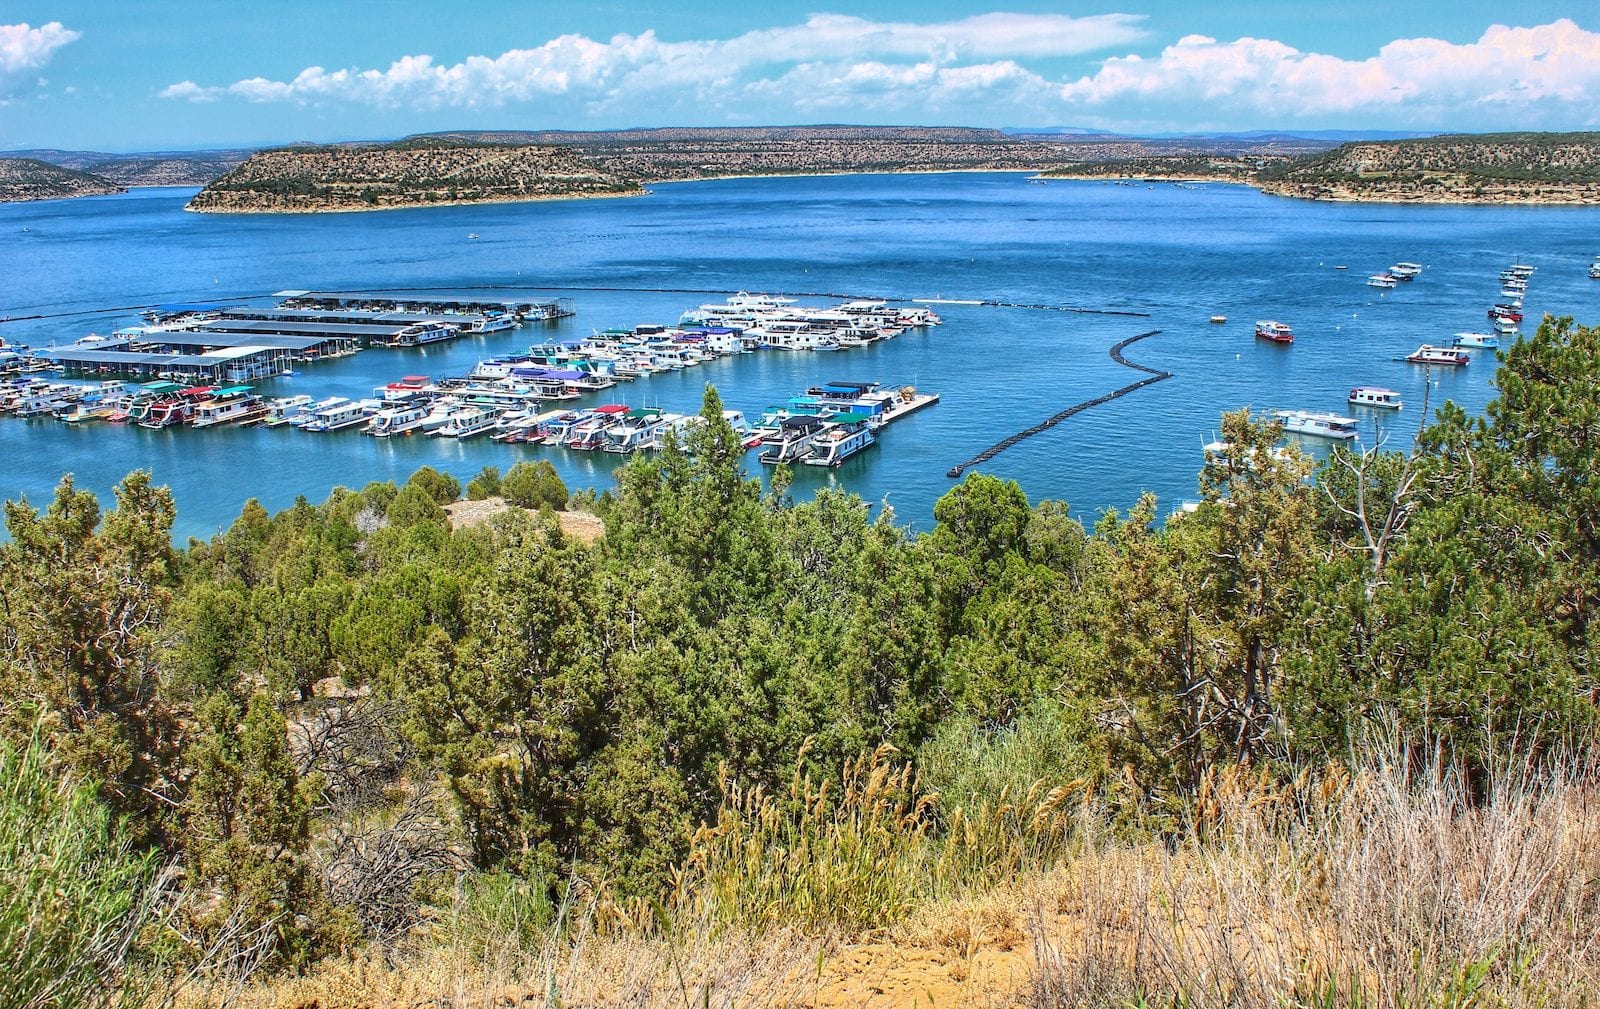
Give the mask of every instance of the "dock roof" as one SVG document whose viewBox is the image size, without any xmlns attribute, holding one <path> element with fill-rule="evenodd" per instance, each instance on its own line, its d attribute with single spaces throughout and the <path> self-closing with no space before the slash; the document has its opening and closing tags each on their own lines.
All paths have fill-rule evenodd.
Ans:
<svg viewBox="0 0 1600 1009">
<path fill-rule="evenodd" d="M 162 331 L 145 334 L 138 342 L 173 347 L 199 347 L 220 349 L 246 346 L 296 351 L 308 350 L 337 337 L 332 335 L 314 336 L 296 336 L 268 333 L 231 333 L 227 331 Z"/>
<path fill-rule="evenodd" d="M 215 320 L 200 324 L 202 331 L 212 333 L 234 333 L 294 335 L 314 335 L 321 334 L 323 338 L 373 336 L 396 336 L 410 324 L 394 323 L 386 324 L 366 323 L 301 322 L 268 320 Z"/>
</svg>

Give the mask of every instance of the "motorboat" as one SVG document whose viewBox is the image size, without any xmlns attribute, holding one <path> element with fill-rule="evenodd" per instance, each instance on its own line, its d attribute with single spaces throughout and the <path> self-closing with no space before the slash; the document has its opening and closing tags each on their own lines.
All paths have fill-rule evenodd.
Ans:
<svg viewBox="0 0 1600 1009">
<path fill-rule="evenodd" d="M 1499 345 L 1498 337 L 1494 334 L 1474 333 L 1456 333 L 1453 339 L 1453 346 L 1457 348 L 1470 349 L 1496 349 Z"/>
<path fill-rule="evenodd" d="M 1366 282 L 1367 286 L 1382 289 L 1392 289 L 1396 287 L 1398 278 L 1387 273 L 1381 273 L 1370 276 Z"/>
<path fill-rule="evenodd" d="M 1421 264 L 1405 262 L 1395 264 L 1388 269 L 1388 274 L 1396 280 L 1408 282 L 1415 279 L 1421 273 L 1423 268 Z"/>
<path fill-rule="evenodd" d="M 1350 405 L 1374 408 L 1400 410 L 1403 406 L 1400 392 L 1382 387 L 1359 386 L 1351 389 L 1347 398 Z"/>
<path fill-rule="evenodd" d="M 1294 339 L 1294 333 L 1289 325 L 1270 319 L 1256 322 L 1255 329 L 1255 335 L 1260 338 L 1279 343 L 1292 343 Z"/>
</svg>

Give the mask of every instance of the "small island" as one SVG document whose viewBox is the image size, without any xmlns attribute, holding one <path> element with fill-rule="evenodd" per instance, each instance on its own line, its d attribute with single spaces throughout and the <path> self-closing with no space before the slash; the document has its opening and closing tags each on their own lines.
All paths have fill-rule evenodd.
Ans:
<svg viewBox="0 0 1600 1009">
<path fill-rule="evenodd" d="M 418 139 L 379 145 L 304 146 L 261 151 L 205 187 L 185 208 L 205 213 L 268 213 L 352 211 L 582 197 L 638 195 L 643 192 L 638 180 L 600 168 L 570 149 L 546 145 L 479 143 L 428 139 Z"/>
</svg>

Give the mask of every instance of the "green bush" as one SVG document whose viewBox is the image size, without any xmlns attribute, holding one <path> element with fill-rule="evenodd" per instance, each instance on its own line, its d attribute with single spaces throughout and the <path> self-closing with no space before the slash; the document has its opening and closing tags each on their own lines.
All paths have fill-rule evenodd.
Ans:
<svg viewBox="0 0 1600 1009">
<path fill-rule="evenodd" d="M 568 499 L 568 490 L 549 461 L 541 460 L 536 463 L 517 462 L 500 482 L 501 493 L 511 503 L 521 507 L 535 509 L 547 506 L 556 510 L 565 510 Z"/>
<path fill-rule="evenodd" d="M 486 466 L 467 484 L 466 493 L 469 500 L 480 500 L 499 495 L 501 491 L 502 478 L 499 469 L 494 466 Z"/>
</svg>

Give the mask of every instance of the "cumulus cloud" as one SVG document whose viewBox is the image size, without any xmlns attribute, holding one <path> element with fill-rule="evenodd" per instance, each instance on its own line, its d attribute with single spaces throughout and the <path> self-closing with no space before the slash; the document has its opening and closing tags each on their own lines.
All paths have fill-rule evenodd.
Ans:
<svg viewBox="0 0 1600 1009">
<path fill-rule="evenodd" d="M 66 28 L 59 22 L 52 21 L 36 28 L 24 23 L 0 26 L 0 76 L 19 74 L 41 68 L 49 62 L 57 50 L 81 37 L 81 33 Z"/>
<path fill-rule="evenodd" d="M 1244 38 L 1225 43 L 1203 35 L 1186 36 L 1151 59 L 1133 55 L 1105 60 L 1095 74 L 1062 85 L 1059 97 L 1070 107 L 1157 118 L 1184 104 L 1201 101 L 1211 117 L 1276 121 L 1356 112 L 1425 126 L 1465 116 L 1504 121 L 1593 123 L 1600 105 L 1600 34 L 1586 31 L 1569 19 L 1534 27 L 1490 26 L 1476 42 L 1460 44 L 1425 38 L 1396 40 L 1372 57 L 1358 61 L 1302 51 L 1273 40 Z"/>
<path fill-rule="evenodd" d="M 168 86 L 159 93 L 159 97 L 199 102 L 216 101 L 221 97 L 219 89 L 202 87 L 189 79 Z"/>
<path fill-rule="evenodd" d="M 801 100 L 826 103 L 858 86 L 871 95 L 898 90 L 907 104 L 930 86 L 936 93 L 972 93 L 985 87 L 1012 88 L 1023 78 L 1038 80 L 1014 60 L 1076 56 L 1143 39 L 1142 16 L 1117 14 L 1076 17 L 1054 14 L 989 13 L 952 21 L 932 23 L 880 22 L 848 15 L 815 14 L 801 24 L 752 31 L 730 39 L 666 41 L 651 31 L 599 41 L 580 34 L 561 35 L 536 47 L 510 50 L 497 56 L 473 56 L 456 63 L 438 63 L 429 55 L 408 55 L 381 69 L 307 67 L 288 81 L 256 77 L 208 87 L 184 80 L 161 91 L 163 97 L 193 101 L 231 96 L 254 102 L 349 103 L 379 107 L 421 109 L 494 107 L 556 96 L 586 102 L 591 112 L 626 107 L 645 98 L 715 108 L 737 103 L 739 96 L 767 92 L 791 75 L 828 84 L 828 93 L 796 96 Z"/>
<path fill-rule="evenodd" d="M 1565 19 L 1534 27 L 1490 26 L 1477 41 L 1465 44 L 1422 38 L 1395 40 L 1364 60 L 1302 51 L 1277 40 L 1245 37 L 1229 41 L 1189 34 L 1154 54 L 1104 58 L 1093 73 L 1067 81 L 1047 75 L 1052 62 L 1133 45 L 1146 37 L 1142 16 L 990 13 L 944 22 L 887 22 L 840 14 L 814 14 L 801 23 L 751 31 L 733 38 L 669 41 L 650 31 L 599 39 L 566 34 L 530 47 L 443 63 L 426 54 L 407 55 L 382 68 L 305 68 L 289 79 L 255 77 L 209 86 L 186 80 L 163 89 L 162 97 L 193 102 L 231 98 L 252 102 L 413 110 L 474 109 L 536 103 L 589 117 L 734 119 L 761 109 L 770 118 L 824 111 L 935 114 L 1024 122 L 1035 116 L 1126 128 L 1195 128 L 1341 121 L 1359 125 L 1564 127 L 1593 123 L 1600 117 L 1600 37 Z"/>
</svg>

